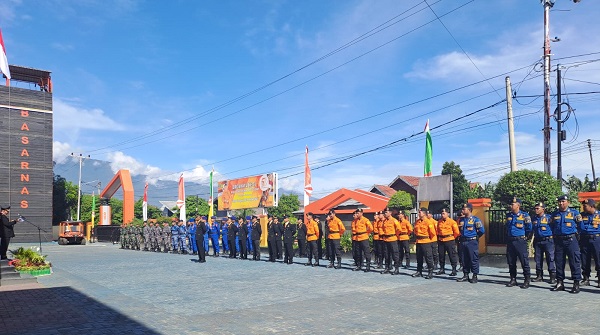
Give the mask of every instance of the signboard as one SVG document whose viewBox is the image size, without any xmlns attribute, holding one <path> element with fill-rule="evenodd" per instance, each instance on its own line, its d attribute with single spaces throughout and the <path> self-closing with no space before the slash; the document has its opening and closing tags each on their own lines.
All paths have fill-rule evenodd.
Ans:
<svg viewBox="0 0 600 335">
<path fill-rule="evenodd" d="M 219 181 L 218 186 L 218 210 L 230 210 L 254 208 L 267 207 L 276 207 L 278 202 L 277 184 L 278 186 L 277 173 L 270 173 L 261 175 L 231 180 Z"/>
</svg>

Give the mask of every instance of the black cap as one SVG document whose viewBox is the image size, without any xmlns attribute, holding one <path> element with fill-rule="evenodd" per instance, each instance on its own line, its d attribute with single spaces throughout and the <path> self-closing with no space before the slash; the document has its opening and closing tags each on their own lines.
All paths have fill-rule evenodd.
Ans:
<svg viewBox="0 0 600 335">
<path fill-rule="evenodd" d="M 11 208 L 11 206 L 4 206 L 0 208 L 2 210 L 10 210 Z"/>
<path fill-rule="evenodd" d="M 450 212 L 448 208 L 443 208 L 441 211 L 441 213 L 446 213 L 450 214 Z"/>
<path fill-rule="evenodd" d="M 362 208 L 358 208 L 354 211 L 357 213 L 360 213 L 358 212 L 363 213 L 363 209 Z"/>
<path fill-rule="evenodd" d="M 587 205 L 594 207 L 595 207 L 596 204 L 594 199 L 589 198 L 589 199 L 584 200 L 582 203 L 582 204 Z"/>
<path fill-rule="evenodd" d="M 252 219 L 259 219 L 258 216 L 254 215 L 253 214 Z"/>
<path fill-rule="evenodd" d="M 314 217 L 314 216 L 313 212 L 308 212 L 306 215 Z"/>
<path fill-rule="evenodd" d="M 537 207 L 541 208 L 545 208 L 545 206 L 543 202 L 538 202 L 540 203 L 536 203 L 534 207 L 534 208 Z"/>
<path fill-rule="evenodd" d="M 428 211 L 428 209 L 424 207 L 423 207 L 419 209 L 421 210 L 420 211 L 427 213 Z"/>
<path fill-rule="evenodd" d="M 336 210 L 330 209 L 328 213 L 326 214 L 331 215 L 333 214 L 334 216 L 336 214 L 335 211 Z"/>
<path fill-rule="evenodd" d="M 559 196 L 557 199 L 557 201 L 567 200 L 568 202 L 568 196 L 566 194 Z"/>
<path fill-rule="evenodd" d="M 517 204 L 522 205 L 522 200 L 515 197 L 513 197 L 512 202 L 513 203 L 519 203 Z"/>
<path fill-rule="evenodd" d="M 473 209 L 473 205 L 471 203 L 467 203 L 465 204 L 464 204 L 462 208 L 465 209 L 473 210 L 471 209 Z"/>
</svg>

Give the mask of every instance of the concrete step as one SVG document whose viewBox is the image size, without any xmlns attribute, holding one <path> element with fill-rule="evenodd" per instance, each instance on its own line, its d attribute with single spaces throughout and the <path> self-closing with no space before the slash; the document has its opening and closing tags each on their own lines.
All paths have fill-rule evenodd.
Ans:
<svg viewBox="0 0 600 335">
<path fill-rule="evenodd" d="M 37 283 L 37 278 L 29 274 L 22 274 L 15 270 L 14 266 L 8 266 L 8 260 L 0 260 L 0 271 L 1 277 L 0 285 L 7 285 L 26 284 L 33 283 Z"/>
<path fill-rule="evenodd" d="M 4 275 L 0 281 L 0 286 L 18 285 L 27 284 L 34 284 L 38 283 L 37 278 L 32 276 L 31 276 L 27 278 L 21 278 L 21 277 L 14 279 L 16 278 L 6 278 L 5 280 Z"/>
</svg>

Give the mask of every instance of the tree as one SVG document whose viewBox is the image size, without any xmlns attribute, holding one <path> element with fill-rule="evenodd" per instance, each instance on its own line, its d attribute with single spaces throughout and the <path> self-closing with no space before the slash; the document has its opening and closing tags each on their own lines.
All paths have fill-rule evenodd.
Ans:
<svg viewBox="0 0 600 335">
<path fill-rule="evenodd" d="M 67 180 L 59 175 L 54 175 L 53 186 L 53 214 L 52 225 L 58 225 L 62 221 L 68 220 L 71 206 L 76 205 L 76 196 L 75 199 L 75 203 L 70 203 L 67 194 Z"/>
<path fill-rule="evenodd" d="M 267 208 L 268 213 L 275 216 L 279 217 L 284 215 L 291 216 L 293 212 L 298 210 L 300 207 L 300 202 L 297 194 L 291 194 L 287 195 L 281 195 L 279 200 L 278 207 L 271 207 Z"/>
<path fill-rule="evenodd" d="M 459 165 L 452 162 L 445 162 L 443 165 L 441 175 L 452 175 L 453 189 L 453 203 L 455 211 L 459 210 L 468 200 L 471 194 L 470 186 Z"/>
<path fill-rule="evenodd" d="M 546 204 L 551 204 L 555 203 L 557 197 L 562 194 L 561 184 L 557 179 L 541 171 L 527 170 L 521 170 L 508 173 L 501 177 L 496 186 L 494 193 L 494 198 L 502 206 L 506 207 L 511 203 L 514 197 L 518 198 L 522 200 L 522 207 L 525 211 L 533 209 L 536 203 L 543 202 Z"/>
<path fill-rule="evenodd" d="M 580 204 L 578 200 L 578 193 L 583 192 L 589 192 L 594 191 L 593 181 L 590 180 L 587 174 L 582 182 L 578 177 L 572 175 L 566 180 L 565 185 L 570 201 L 573 206 L 579 206 Z"/>
<path fill-rule="evenodd" d="M 414 203 L 411 195 L 408 193 L 404 191 L 398 191 L 391 197 L 388 203 L 388 207 L 390 208 L 394 208 L 403 211 L 412 209 Z"/>
<path fill-rule="evenodd" d="M 155 219 L 159 218 L 162 214 L 162 213 L 159 208 L 153 205 L 148 204 L 147 209 L 148 219 Z M 143 197 L 142 197 L 137 201 L 135 202 L 134 207 L 134 217 L 143 220 Z"/>
</svg>

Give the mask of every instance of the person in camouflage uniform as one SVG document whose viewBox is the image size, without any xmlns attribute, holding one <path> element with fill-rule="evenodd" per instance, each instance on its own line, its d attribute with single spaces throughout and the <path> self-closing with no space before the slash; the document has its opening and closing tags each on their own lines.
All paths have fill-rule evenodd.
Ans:
<svg viewBox="0 0 600 335">
<path fill-rule="evenodd" d="M 143 243 L 143 230 L 141 226 L 137 225 L 136 228 L 136 250 L 141 250 L 141 247 Z"/>
<path fill-rule="evenodd" d="M 171 229 L 167 222 L 163 223 L 161 240 L 161 244 L 163 249 L 163 252 L 168 253 L 171 249 L 171 235 L 170 237 Z"/>
<path fill-rule="evenodd" d="M 150 227 L 149 227 L 147 222 L 145 221 L 144 220 L 142 231 L 143 229 L 143 235 L 144 251 L 148 251 L 149 250 L 150 234 Z"/>
<path fill-rule="evenodd" d="M 162 239 L 162 229 L 158 223 L 156 223 L 154 227 L 154 247 L 153 251 L 158 252 L 162 251 L 161 250 L 160 243 Z"/>
<path fill-rule="evenodd" d="M 127 226 L 124 224 L 122 224 L 120 230 L 120 239 L 121 249 L 125 249 L 126 243 L 126 230 Z"/>
</svg>

